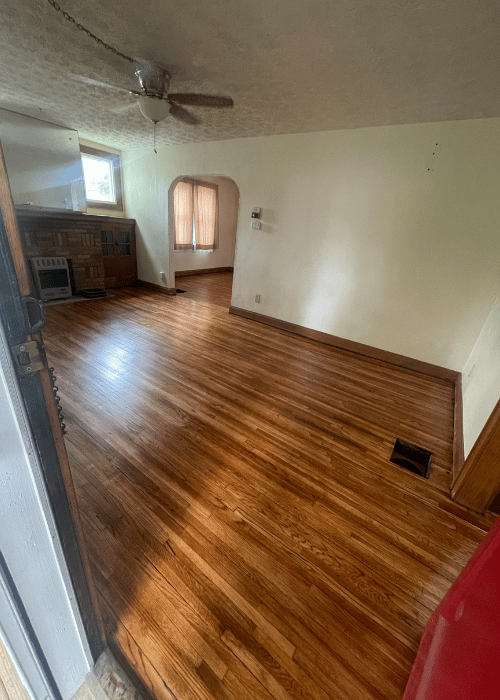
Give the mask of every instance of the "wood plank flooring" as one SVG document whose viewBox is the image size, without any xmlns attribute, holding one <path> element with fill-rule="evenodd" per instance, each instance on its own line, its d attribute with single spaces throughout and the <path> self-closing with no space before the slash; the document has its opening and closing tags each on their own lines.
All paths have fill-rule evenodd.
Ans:
<svg viewBox="0 0 500 700">
<path fill-rule="evenodd" d="M 184 291 L 190 300 L 202 301 L 227 308 L 229 308 L 231 300 L 232 282 L 232 273 L 215 273 L 213 274 L 195 275 L 183 276 L 176 279 L 176 287 Z"/>
<path fill-rule="evenodd" d="M 493 522 L 493 515 L 479 516 L 453 503 L 448 496 L 452 458 L 453 387 L 446 382 L 353 355 L 229 314 L 231 273 L 179 279 L 186 294 L 169 297 L 143 289 L 115 290 L 111 298 L 48 307 L 48 327 L 44 333 L 49 357 L 54 364 L 68 428 L 66 440 L 109 641 L 128 662 L 154 697 L 172 700 L 400 700 L 427 619 Z M 431 478 L 426 481 L 388 462 L 396 436 L 434 451 Z"/>
</svg>

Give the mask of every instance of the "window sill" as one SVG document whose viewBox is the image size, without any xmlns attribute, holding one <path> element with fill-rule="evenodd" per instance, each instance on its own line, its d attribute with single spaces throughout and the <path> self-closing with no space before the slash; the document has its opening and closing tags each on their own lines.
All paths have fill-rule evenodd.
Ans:
<svg viewBox="0 0 500 700">
<path fill-rule="evenodd" d="M 178 254 L 179 253 L 213 253 L 215 249 L 204 250 L 194 249 L 184 249 L 186 250 L 178 249 L 174 249 L 174 253 Z"/>
<path fill-rule="evenodd" d="M 123 211 L 121 204 L 113 204 L 88 200 L 86 202 L 87 208 L 94 209 L 108 210 L 119 211 Z"/>
</svg>

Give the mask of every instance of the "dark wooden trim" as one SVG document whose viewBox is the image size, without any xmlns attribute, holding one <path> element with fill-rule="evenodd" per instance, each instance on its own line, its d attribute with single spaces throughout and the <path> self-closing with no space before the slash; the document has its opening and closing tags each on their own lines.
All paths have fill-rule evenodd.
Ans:
<svg viewBox="0 0 500 700">
<path fill-rule="evenodd" d="M 53 210 L 46 208 L 37 208 L 27 205 L 16 205 L 15 210 L 18 220 L 38 218 L 39 219 L 55 219 L 63 221 L 81 222 L 82 220 L 100 223 L 106 222 L 131 224 L 136 223 L 135 219 L 114 216 L 87 214 L 83 212 L 68 210 L 67 211 Z"/>
<path fill-rule="evenodd" d="M 23 252 L 19 230 L 18 222 L 10 188 L 9 181 L 2 148 L 0 141 L 0 210 L 10 251 L 13 261 L 20 293 L 25 296 L 31 294 L 30 276 L 28 272 L 26 260 Z"/>
<path fill-rule="evenodd" d="M 138 279 L 135 286 L 142 287 L 148 289 L 159 292 L 166 295 L 172 296 L 176 294 L 176 288 L 169 288 L 153 283 Z"/>
<path fill-rule="evenodd" d="M 175 273 L 175 277 L 181 277 L 186 276 L 207 274 L 214 273 L 231 272 L 235 271 L 233 267 L 217 267 L 215 268 L 209 268 L 192 270 L 176 271 Z"/>
<path fill-rule="evenodd" d="M 484 512 L 490 505 L 500 490 L 500 399 L 493 410 L 462 467 L 452 488 L 452 499 L 459 503 L 479 512 Z"/>
<path fill-rule="evenodd" d="M 459 372 L 455 384 L 454 407 L 454 426 L 453 449 L 452 487 L 458 478 L 464 463 L 464 448 L 463 425 L 463 411 L 462 388 L 462 374 Z"/>
<path fill-rule="evenodd" d="M 230 306 L 229 313 L 262 323 L 318 342 L 367 357 L 378 360 L 424 374 L 445 380 L 455 384 L 459 373 L 449 369 L 380 349 L 353 341 L 335 336 L 251 311 L 232 306 Z"/>
<path fill-rule="evenodd" d="M 121 174 L 121 161 L 120 154 L 112 153 L 84 145 L 80 143 L 80 151 L 81 153 L 97 157 L 110 162 L 114 172 L 114 179 L 116 200 L 116 204 L 112 203 L 100 202 L 88 199 L 86 199 L 87 206 L 91 208 L 107 209 L 110 210 L 123 211 L 123 200 Z"/>
</svg>

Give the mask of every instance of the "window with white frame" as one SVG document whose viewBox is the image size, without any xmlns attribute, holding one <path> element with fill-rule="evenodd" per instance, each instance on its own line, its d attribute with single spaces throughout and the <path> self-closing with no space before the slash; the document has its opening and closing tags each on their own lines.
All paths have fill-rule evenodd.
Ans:
<svg viewBox="0 0 500 700">
<path fill-rule="evenodd" d="M 121 172 L 120 155 L 107 152 L 81 145 L 80 149 L 83 169 L 87 205 L 91 207 L 123 210 L 121 183 Z"/>
</svg>

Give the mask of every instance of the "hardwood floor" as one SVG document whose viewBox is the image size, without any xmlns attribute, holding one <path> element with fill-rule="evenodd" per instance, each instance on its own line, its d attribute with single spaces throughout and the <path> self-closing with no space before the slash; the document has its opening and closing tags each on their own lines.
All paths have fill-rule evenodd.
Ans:
<svg viewBox="0 0 500 700">
<path fill-rule="evenodd" d="M 231 300 L 232 277 L 233 273 L 215 273 L 211 274 L 183 276 L 176 279 L 176 285 L 177 289 L 184 290 L 188 298 L 206 302 L 227 308 L 229 308 Z"/>
<path fill-rule="evenodd" d="M 108 637 L 156 698 L 187 700 L 400 700 L 427 619 L 493 522 L 493 515 L 477 516 L 448 498 L 452 457 L 453 388 L 449 383 L 357 356 L 228 314 L 231 274 L 180 279 L 177 285 L 188 293 L 171 297 L 142 289 L 115 290 L 112 298 L 49 307 L 45 338 L 49 357 L 55 366 L 68 432 L 66 439 Z M 397 436 L 433 451 L 433 468 L 428 482 L 388 462 Z"/>
</svg>

